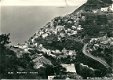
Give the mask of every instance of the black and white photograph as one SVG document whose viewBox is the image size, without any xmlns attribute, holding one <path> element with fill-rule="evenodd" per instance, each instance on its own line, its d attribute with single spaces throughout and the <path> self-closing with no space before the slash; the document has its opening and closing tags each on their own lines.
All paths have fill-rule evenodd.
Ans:
<svg viewBox="0 0 113 80">
<path fill-rule="evenodd" d="M 26 79 L 35 80 L 33 79 L 39 80 L 43 79 L 48 80 L 62 80 L 60 79 L 67 80 L 112 80 L 113 76 L 113 0 L 0 0 L 0 80 Z"/>
</svg>

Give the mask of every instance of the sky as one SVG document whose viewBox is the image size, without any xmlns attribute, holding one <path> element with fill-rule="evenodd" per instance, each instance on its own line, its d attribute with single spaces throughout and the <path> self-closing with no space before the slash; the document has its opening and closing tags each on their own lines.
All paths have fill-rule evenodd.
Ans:
<svg viewBox="0 0 113 80">
<path fill-rule="evenodd" d="M 65 6 L 67 4 L 70 6 L 77 6 L 82 4 L 88 0 L 1 0 L 2 4 L 5 5 L 25 5 L 23 6 L 28 5 L 33 5 L 46 6 Z"/>
<path fill-rule="evenodd" d="M 0 33 L 8 33 L 12 34 L 10 36 L 10 40 L 13 45 L 16 45 L 18 43 L 23 43 L 29 39 L 33 34 L 46 24 L 54 18 L 58 16 L 65 16 L 67 14 L 71 13 L 80 6 L 84 3 L 86 2 L 82 2 L 87 0 L 81 0 L 83 1 L 79 0 L 80 1 L 76 2 L 76 5 L 69 6 L 71 5 L 69 4 L 71 4 L 73 3 L 68 0 L 67 0 L 68 2 L 69 3 L 67 7 L 65 4 L 65 3 L 61 2 L 65 0 L 57 0 L 57 3 L 56 1 L 55 3 L 56 0 L 49 0 L 50 2 L 49 6 L 44 3 L 42 2 L 44 1 L 46 0 L 37 0 L 38 1 L 41 3 L 39 3 L 36 5 L 34 5 L 30 4 L 31 2 L 31 0 L 2 0 L 1 3 L 2 1 L 2 6 L 0 8 L 0 25 L 1 23 L 0 28 Z M 22 5 L 20 5 L 22 1 L 28 1 L 29 4 L 27 5 L 26 5 L 27 3 Z M 57 4 L 60 3 L 60 5 L 54 6 L 53 5 L 53 4 Z M 18 2 L 16 6 L 14 3 Z M 36 0 L 32 0 L 32 1 L 36 1 Z M 41 5 L 38 4 L 42 3 L 41 4 Z M 72 1 L 74 0 L 70 0 L 71 1 Z M 39 1 L 43 1 L 41 2 Z M 47 0 L 46 1 L 47 3 Z"/>
</svg>

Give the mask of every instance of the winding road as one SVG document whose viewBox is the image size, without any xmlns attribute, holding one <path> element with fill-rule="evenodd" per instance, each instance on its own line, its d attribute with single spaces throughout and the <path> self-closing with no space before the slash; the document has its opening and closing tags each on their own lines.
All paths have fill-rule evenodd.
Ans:
<svg viewBox="0 0 113 80">
<path fill-rule="evenodd" d="M 100 58 L 96 57 L 92 55 L 90 55 L 92 54 L 87 51 L 87 46 L 88 44 L 89 43 L 85 44 L 82 51 L 84 55 L 88 56 L 89 57 L 98 62 L 104 66 L 108 69 L 110 67 L 105 61 Z"/>
</svg>

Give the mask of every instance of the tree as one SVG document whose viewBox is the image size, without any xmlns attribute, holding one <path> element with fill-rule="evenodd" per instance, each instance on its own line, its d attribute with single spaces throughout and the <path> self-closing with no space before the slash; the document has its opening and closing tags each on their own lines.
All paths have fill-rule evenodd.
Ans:
<svg viewBox="0 0 113 80">
<path fill-rule="evenodd" d="M 8 73 L 8 71 L 15 71 L 16 67 L 15 68 L 15 64 L 17 64 L 16 59 L 16 54 L 15 56 L 14 51 L 10 50 L 9 48 L 4 45 L 6 45 L 10 43 L 9 38 L 10 40 L 9 35 L 11 34 L 1 34 L 0 37 L 0 68 L 1 70 L 0 71 L 1 75 L 0 73 L 0 78 L 5 78 L 9 76 Z"/>
<path fill-rule="evenodd" d="M 10 40 L 9 35 L 10 37 L 10 33 L 8 34 L 1 34 L 0 37 L 0 47 L 4 47 L 3 46 L 10 43 L 9 38 Z"/>
</svg>

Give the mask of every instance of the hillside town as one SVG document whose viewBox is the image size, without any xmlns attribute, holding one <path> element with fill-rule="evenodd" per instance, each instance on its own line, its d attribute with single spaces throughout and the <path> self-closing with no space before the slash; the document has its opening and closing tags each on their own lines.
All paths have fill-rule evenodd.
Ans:
<svg viewBox="0 0 113 80">
<path fill-rule="evenodd" d="M 107 79 L 105 78 L 111 79 L 112 76 L 113 78 L 113 70 L 112 66 L 113 66 L 112 62 L 113 56 L 113 22 L 113 11 L 112 0 L 108 0 L 108 2 L 105 0 L 89 0 L 84 4 L 76 10 L 70 14 L 64 15 L 66 16 L 61 16 L 57 17 L 50 21 L 43 27 L 39 30 L 27 41 L 23 44 L 19 44 L 15 46 L 11 44 L 10 48 L 7 47 L 10 42 L 8 36 L 10 35 L 0 35 L 0 49 L 2 53 L 2 57 L 7 58 L 7 60 L 2 59 L 1 63 L 0 64 L 7 61 L 7 64 L 3 63 L 5 64 L 0 65 L 1 70 L 6 65 L 5 70 L 2 70 L 1 78 L 5 78 L 28 79 L 58 79 L 65 79 L 67 80 L 72 79 L 76 79 L 78 80 L 98 77 L 102 79 Z M 13 72 L 14 75 L 8 74 L 6 74 L 7 70 L 9 72 Z M 18 72 L 26 72 L 29 74 L 22 73 L 23 75 L 16 73 Z M 33 73 L 34 74 L 30 74 L 29 72 Z"/>
</svg>

